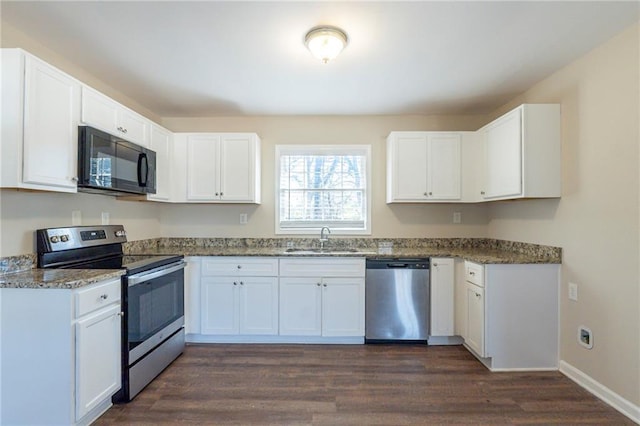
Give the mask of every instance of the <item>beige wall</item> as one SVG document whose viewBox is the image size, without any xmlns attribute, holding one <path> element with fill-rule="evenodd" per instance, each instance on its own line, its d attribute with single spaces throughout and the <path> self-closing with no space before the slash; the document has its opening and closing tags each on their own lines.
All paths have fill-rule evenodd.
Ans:
<svg viewBox="0 0 640 426">
<path fill-rule="evenodd" d="M 82 213 L 82 225 L 93 225 L 101 223 L 101 212 L 109 212 L 111 224 L 123 224 L 128 233 L 129 240 L 160 237 L 159 213 L 154 203 L 145 203 L 130 201 L 121 201 L 109 196 L 79 193 L 73 194 L 8 190 L 0 190 L 0 257 L 17 255 L 34 252 L 34 230 L 38 228 L 68 226 L 72 225 L 72 211 L 78 210 Z"/>
<path fill-rule="evenodd" d="M 246 131 L 259 133 L 262 141 L 262 204 L 257 206 L 176 205 L 164 207 L 161 220 L 163 236 L 200 236 L 275 237 L 275 194 L 274 190 L 275 168 L 275 144 L 366 144 L 372 146 L 372 237 L 484 237 L 487 223 L 487 205 L 440 204 L 436 205 L 387 205 L 385 201 L 386 187 L 386 138 L 391 130 L 476 130 L 487 118 L 480 116 L 372 116 L 352 117 L 327 116 L 315 117 L 293 116 L 277 117 L 164 118 L 163 123 L 169 129 L 177 132 L 184 131 Z M 454 211 L 462 212 L 462 224 L 452 224 L 452 215 Z M 246 213 L 250 216 L 248 225 L 239 225 L 239 213 Z"/>
<path fill-rule="evenodd" d="M 639 194 L 639 127 L 640 107 L 639 30 L 637 25 L 628 30 L 536 85 L 520 97 L 504 107 L 503 111 L 523 102 L 559 102 L 562 108 L 563 154 L 563 193 L 560 201 L 544 200 L 492 204 L 489 210 L 490 219 L 488 233 L 490 237 L 561 246 L 563 251 L 561 298 L 561 358 L 633 403 L 640 405 L 640 395 Z M 589 326 L 594 335 L 594 349 L 588 350 L 578 345 L 576 336 L 579 325 Z M 579 302 L 568 301 L 568 282 L 578 283 Z"/>
<path fill-rule="evenodd" d="M 127 96 L 113 88 L 80 67 L 74 62 L 74 58 L 66 58 L 60 55 L 44 46 L 38 41 L 30 37 L 6 22 L 2 20 L 0 27 L 0 46 L 4 48 L 21 48 L 65 72 L 82 82 L 105 94 L 150 119 L 154 121 L 160 120 L 160 117 Z"/>
</svg>

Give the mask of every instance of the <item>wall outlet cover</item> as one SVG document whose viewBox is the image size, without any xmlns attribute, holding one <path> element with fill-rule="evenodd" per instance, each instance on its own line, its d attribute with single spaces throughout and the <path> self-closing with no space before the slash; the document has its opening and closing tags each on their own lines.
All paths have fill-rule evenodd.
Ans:
<svg viewBox="0 0 640 426">
<path fill-rule="evenodd" d="M 592 349 L 593 347 L 593 336 L 591 330 L 585 326 L 580 325 L 578 329 L 578 341 L 580 345 L 588 349 Z"/>
<path fill-rule="evenodd" d="M 245 213 L 241 213 L 240 216 L 240 224 L 244 224 L 243 225 L 248 223 L 248 215 Z"/>
<path fill-rule="evenodd" d="M 453 223 L 457 224 L 461 223 L 461 212 L 454 212 L 453 215 Z"/>
<path fill-rule="evenodd" d="M 72 211 L 72 226 L 81 226 L 82 224 L 82 215 L 81 211 L 77 210 L 73 210 L 75 211 Z"/>
</svg>

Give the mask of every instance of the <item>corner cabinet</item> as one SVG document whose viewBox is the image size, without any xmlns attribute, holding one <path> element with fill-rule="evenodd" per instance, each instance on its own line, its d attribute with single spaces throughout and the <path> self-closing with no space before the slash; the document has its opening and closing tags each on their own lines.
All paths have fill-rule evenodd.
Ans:
<svg viewBox="0 0 640 426">
<path fill-rule="evenodd" d="M 454 336 L 454 258 L 431 258 L 430 271 L 431 312 L 430 317 L 430 337 L 435 336 Z"/>
<path fill-rule="evenodd" d="M 483 139 L 484 148 L 483 187 L 480 192 L 483 199 L 488 200 L 523 198 L 561 197 L 561 155 L 560 106 L 556 104 L 524 104 L 502 116 L 479 130 Z"/>
<path fill-rule="evenodd" d="M 175 164 L 177 172 L 175 176 L 176 195 L 172 201 L 181 202 L 222 203 L 260 203 L 260 165 L 261 147 L 260 138 L 254 133 L 201 133 L 181 134 L 174 134 L 175 146 Z"/>
<path fill-rule="evenodd" d="M 551 264 L 491 264 L 483 265 L 472 262 L 464 261 L 464 279 L 457 281 L 461 286 L 457 292 L 462 293 L 456 296 L 456 321 L 464 322 L 456 325 L 456 331 L 462 334 L 465 346 L 485 364 L 491 371 L 510 370 L 555 370 L 558 366 L 558 302 L 559 265 Z"/>
<path fill-rule="evenodd" d="M 38 289 L 8 288 L 0 289 L 2 349 L 3 372 L 0 379 L 3 391 L 0 424 L 79 425 L 90 424 L 112 405 L 111 398 L 121 386 L 121 280 L 117 278 L 96 283 L 76 290 L 64 289 Z"/>
<path fill-rule="evenodd" d="M 345 259 L 327 258 L 291 258 L 280 260 L 280 335 L 291 336 L 314 336 L 351 338 L 354 343 L 362 343 L 364 338 L 364 288 L 365 262 L 364 258 Z"/>
<path fill-rule="evenodd" d="M 387 203 L 404 202 L 432 202 L 455 201 L 461 199 L 461 133 L 435 132 L 391 132 L 387 140 Z"/>
<path fill-rule="evenodd" d="M 1 49 L 2 83 L 2 107 L 1 188 L 20 188 L 64 192 L 77 192 L 77 152 L 78 126 L 80 118 L 80 83 L 66 74 L 20 49 Z"/>
<path fill-rule="evenodd" d="M 172 170 L 171 164 L 172 136 L 171 132 L 153 123 L 150 123 L 150 129 L 149 148 L 156 153 L 156 193 L 147 195 L 147 200 L 166 202 L 170 201 L 171 197 L 171 192 Z"/>
</svg>

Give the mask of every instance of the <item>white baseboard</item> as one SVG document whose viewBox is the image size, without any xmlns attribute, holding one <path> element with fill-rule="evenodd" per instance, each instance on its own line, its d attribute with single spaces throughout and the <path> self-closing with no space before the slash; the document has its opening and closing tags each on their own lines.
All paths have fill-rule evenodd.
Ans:
<svg viewBox="0 0 640 426">
<path fill-rule="evenodd" d="M 640 407 L 622 397 L 610 389 L 595 380 L 583 372 L 564 361 L 560 361 L 560 372 L 606 403 L 614 408 L 618 411 L 637 423 L 640 424 Z"/>
</svg>

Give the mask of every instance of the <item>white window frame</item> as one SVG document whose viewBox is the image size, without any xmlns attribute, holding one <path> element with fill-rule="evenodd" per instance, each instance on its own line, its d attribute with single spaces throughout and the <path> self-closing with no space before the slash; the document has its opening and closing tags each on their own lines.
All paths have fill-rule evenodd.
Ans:
<svg viewBox="0 0 640 426">
<path fill-rule="evenodd" d="M 372 197 L 371 184 L 372 167 L 371 156 L 371 145 L 337 145 L 275 145 L 275 152 L 275 234 L 306 235 L 314 235 L 319 233 L 323 226 L 318 226 L 302 228 L 281 228 L 280 223 L 280 174 L 281 166 L 280 161 L 281 155 L 293 154 L 314 155 L 326 155 L 330 154 L 337 155 L 347 155 L 354 152 L 358 155 L 365 154 L 365 162 L 366 186 L 365 190 L 366 202 L 366 206 L 365 225 L 364 229 L 336 228 L 331 228 L 331 235 L 371 235 L 371 201 Z"/>
</svg>

